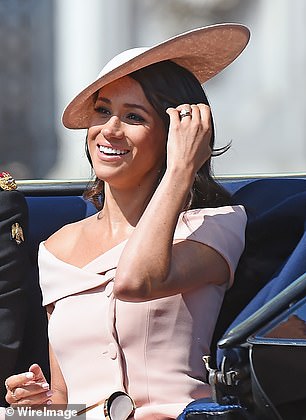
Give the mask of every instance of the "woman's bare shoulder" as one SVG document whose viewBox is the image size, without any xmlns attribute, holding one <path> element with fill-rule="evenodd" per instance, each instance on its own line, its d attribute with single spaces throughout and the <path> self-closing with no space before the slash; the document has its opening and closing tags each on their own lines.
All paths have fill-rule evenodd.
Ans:
<svg viewBox="0 0 306 420">
<path fill-rule="evenodd" d="M 45 241 L 45 245 L 48 250 L 49 251 L 58 258 L 65 259 L 65 257 L 69 255 L 76 245 L 81 239 L 82 233 L 87 226 L 92 223 L 92 216 L 85 219 L 65 225 L 58 230 L 54 233 Z"/>
</svg>

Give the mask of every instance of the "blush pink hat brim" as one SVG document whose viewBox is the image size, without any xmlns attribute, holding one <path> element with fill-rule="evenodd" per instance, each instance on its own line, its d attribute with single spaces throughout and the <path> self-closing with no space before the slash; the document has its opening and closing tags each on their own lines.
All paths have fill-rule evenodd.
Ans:
<svg viewBox="0 0 306 420">
<path fill-rule="evenodd" d="M 64 111 L 62 121 L 67 128 L 78 129 L 89 128 L 94 110 L 93 94 L 106 85 L 137 70 L 161 61 L 170 60 L 192 72 L 202 85 L 220 72 L 237 58 L 245 48 L 249 40 L 250 32 L 246 26 L 233 23 L 225 23 L 199 28 L 183 33 L 151 47 L 136 48 L 124 51 L 107 63 L 100 73 L 97 79 L 83 90 L 69 103 Z"/>
</svg>

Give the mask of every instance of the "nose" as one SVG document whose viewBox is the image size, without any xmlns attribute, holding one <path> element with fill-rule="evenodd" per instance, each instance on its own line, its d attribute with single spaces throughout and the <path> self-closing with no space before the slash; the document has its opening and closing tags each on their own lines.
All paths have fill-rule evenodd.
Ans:
<svg viewBox="0 0 306 420">
<path fill-rule="evenodd" d="M 121 139 L 125 136 L 124 135 L 122 128 L 120 119 L 116 116 L 114 115 L 109 118 L 109 119 L 103 126 L 103 127 L 100 131 L 102 135 L 103 135 L 105 139 L 110 140 L 115 138 L 117 139 Z"/>
</svg>

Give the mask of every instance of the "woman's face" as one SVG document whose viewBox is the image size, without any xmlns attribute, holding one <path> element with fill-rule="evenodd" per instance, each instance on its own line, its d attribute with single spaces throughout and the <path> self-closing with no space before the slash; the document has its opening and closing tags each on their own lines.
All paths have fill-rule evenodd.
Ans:
<svg viewBox="0 0 306 420">
<path fill-rule="evenodd" d="M 161 119 L 146 98 L 140 84 L 132 78 L 126 76 L 111 83 L 100 89 L 97 99 L 94 105 L 95 112 L 91 122 L 91 126 L 88 130 L 88 147 L 95 173 L 97 177 L 113 185 L 131 187 L 140 185 L 144 182 L 155 182 L 165 158 L 166 142 L 166 133 Z"/>
</svg>

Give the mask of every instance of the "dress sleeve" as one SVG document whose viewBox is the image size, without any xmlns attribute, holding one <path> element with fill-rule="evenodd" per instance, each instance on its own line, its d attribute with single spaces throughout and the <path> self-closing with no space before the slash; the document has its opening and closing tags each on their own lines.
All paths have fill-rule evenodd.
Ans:
<svg viewBox="0 0 306 420">
<path fill-rule="evenodd" d="M 174 240 L 193 240 L 204 244 L 216 250 L 226 261 L 230 270 L 230 278 L 229 287 L 232 285 L 236 268 L 241 255 L 244 249 L 245 243 L 245 231 L 247 219 L 246 213 L 243 206 L 223 206 L 225 207 L 197 209 L 186 211 L 180 215 L 174 236 Z"/>
</svg>

